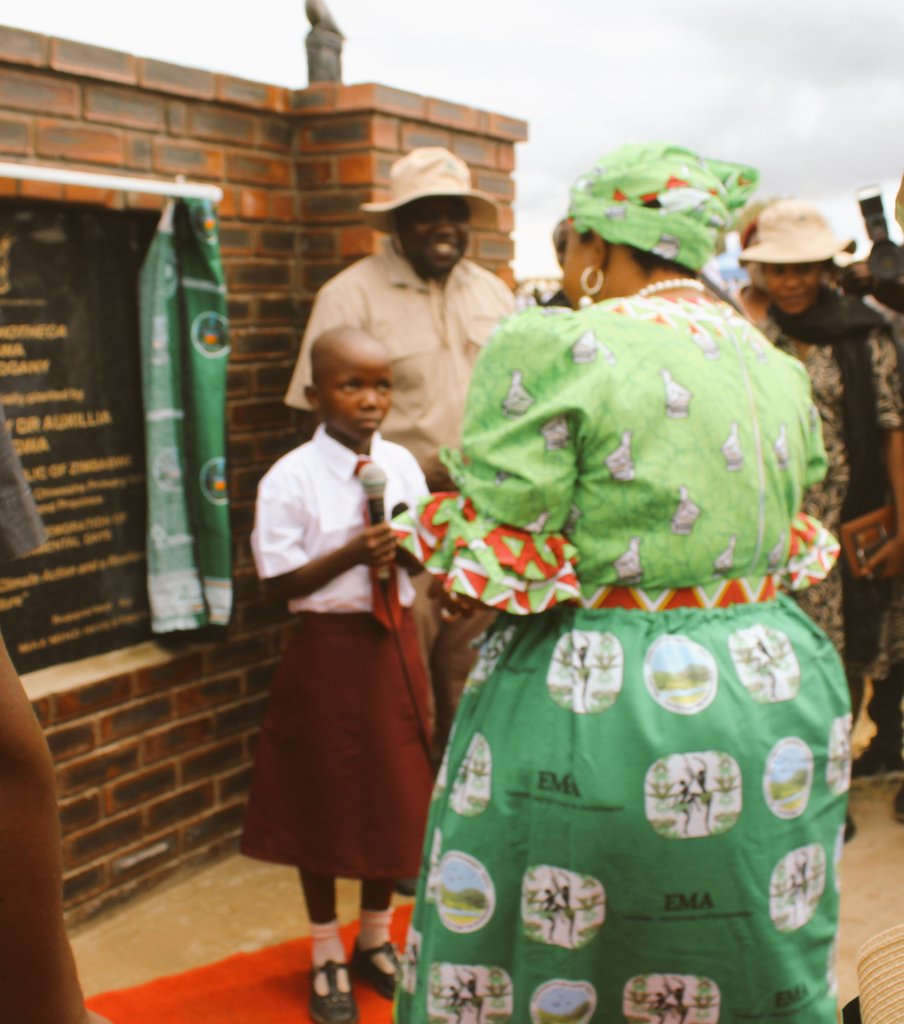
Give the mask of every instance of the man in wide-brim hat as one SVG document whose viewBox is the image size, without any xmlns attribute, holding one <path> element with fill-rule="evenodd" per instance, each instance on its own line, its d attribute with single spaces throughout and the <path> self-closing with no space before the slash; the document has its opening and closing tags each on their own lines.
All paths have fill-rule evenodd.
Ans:
<svg viewBox="0 0 904 1024">
<path fill-rule="evenodd" d="M 409 448 L 416 455 L 433 489 L 449 482 L 437 457 L 441 445 L 456 445 L 467 386 L 473 361 L 498 320 L 515 309 L 512 292 L 499 278 L 465 258 L 470 227 L 496 227 L 498 208 L 491 196 L 472 188 L 467 164 L 443 147 L 417 148 L 392 164 L 389 199 L 362 204 L 361 212 L 366 223 L 389 234 L 380 251 L 359 261 L 332 278 L 317 294 L 285 401 L 290 407 L 308 409 L 303 389 L 310 383 L 310 347 L 316 336 L 342 325 L 365 329 L 387 346 L 393 359 L 395 382 L 394 406 L 383 425 L 383 435 Z"/>
<path fill-rule="evenodd" d="M 363 258 L 328 281 L 317 294 L 285 401 L 290 406 L 306 410 L 305 388 L 310 382 L 310 351 L 313 341 L 325 331 L 345 326 L 362 328 L 382 342 L 390 353 L 394 373 L 393 405 L 380 430 L 383 436 L 408 448 L 417 457 L 432 491 L 453 487 L 438 454 L 442 446 L 458 446 L 466 394 L 474 362 L 499 320 L 515 310 L 513 293 L 501 279 L 466 258 L 470 226 L 489 228 L 497 226 L 498 205 L 490 196 L 472 187 L 469 167 L 458 157 L 440 146 L 415 149 L 392 164 L 389 199 L 362 204 L 364 221 L 389 235 L 378 253 Z M 439 607 L 422 600 L 416 607 L 430 669 L 435 701 L 435 743 L 441 751 L 473 656 L 469 641 L 487 625 L 486 613 L 453 622 L 439 621 Z"/>
</svg>

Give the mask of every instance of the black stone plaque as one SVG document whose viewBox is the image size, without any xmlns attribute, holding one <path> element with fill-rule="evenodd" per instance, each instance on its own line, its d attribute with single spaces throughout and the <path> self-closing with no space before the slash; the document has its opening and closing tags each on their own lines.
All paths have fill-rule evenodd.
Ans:
<svg viewBox="0 0 904 1024">
<path fill-rule="evenodd" d="M 140 642 L 150 637 L 145 558 L 145 473 L 139 343 L 137 275 L 157 218 L 88 208 L 0 203 L 0 391 L 11 436 L 20 456 L 49 536 L 41 550 L 0 568 L 0 627 L 19 672 L 26 672 Z"/>
</svg>

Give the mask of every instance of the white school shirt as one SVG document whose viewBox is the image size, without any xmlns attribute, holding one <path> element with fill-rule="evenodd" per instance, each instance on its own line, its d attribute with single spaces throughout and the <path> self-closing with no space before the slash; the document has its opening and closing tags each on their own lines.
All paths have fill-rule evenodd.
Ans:
<svg viewBox="0 0 904 1024">
<path fill-rule="evenodd" d="M 358 455 L 329 436 L 321 424 L 310 441 L 286 454 L 266 473 L 259 484 L 251 546 L 259 578 L 266 579 L 286 574 L 344 545 L 364 528 L 365 498 L 363 488 L 355 473 Z M 396 505 L 403 502 L 412 508 L 428 491 L 425 478 L 414 456 L 400 445 L 384 440 L 375 432 L 371 442 L 370 458 L 387 474 L 384 502 L 387 518 Z M 288 609 L 293 612 L 347 613 L 372 610 L 371 578 L 368 567 L 361 564 L 341 574 L 310 595 L 289 600 Z M 414 589 L 406 572 L 397 566 L 400 603 L 409 608 L 414 600 Z"/>
</svg>

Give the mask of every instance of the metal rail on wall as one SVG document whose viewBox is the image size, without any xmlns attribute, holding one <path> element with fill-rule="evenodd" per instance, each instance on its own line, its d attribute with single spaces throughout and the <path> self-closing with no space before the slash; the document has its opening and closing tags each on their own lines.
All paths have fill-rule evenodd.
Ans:
<svg viewBox="0 0 904 1024">
<path fill-rule="evenodd" d="M 48 182 L 57 184 L 82 186 L 115 191 L 162 195 L 172 197 L 205 199 L 218 204 L 221 200 L 224 192 L 218 186 L 177 180 L 154 179 L 71 170 L 64 168 L 33 165 L 10 162 L 0 162 L 0 178 Z"/>
</svg>

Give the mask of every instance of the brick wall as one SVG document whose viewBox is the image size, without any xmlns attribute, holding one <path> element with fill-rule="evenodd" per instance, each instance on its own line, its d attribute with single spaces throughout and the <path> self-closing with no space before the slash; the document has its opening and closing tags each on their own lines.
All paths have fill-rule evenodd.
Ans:
<svg viewBox="0 0 904 1024">
<path fill-rule="evenodd" d="M 220 235 L 229 289 L 232 339 L 227 416 L 235 558 L 236 613 L 226 634 L 167 640 L 152 664 L 132 670 L 105 655 L 83 686 L 43 689 L 35 704 L 57 764 L 64 846 L 66 903 L 72 920 L 85 918 L 193 864 L 236 848 L 254 743 L 267 686 L 289 631 L 285 611 L 263 599 L 247 548 L 257 482 L 270 463 L 298 442 L 299 422 L 281 401 L 316 288 L 344 266 L 374 249 L 378 237 L 357 218 L 360 202 L 384 197 L 391 160 L 417 145 L 444 145 L 472 165 L 476 185 L 499 198 L 503 208 L 499 231 L 474 233 L 470 255 L 511 283 L 514 145 L 527 136 L 524 122 L 379 85 L 342 86 L 323 84 L 297 92 L 0 26 L 0 159 L 156 177 L 183 176 L 223 187 Z M 0 178 L 0 196 L 104 205 L 116 209 L 160 209 L 160 198 Z"/>
</svg>

